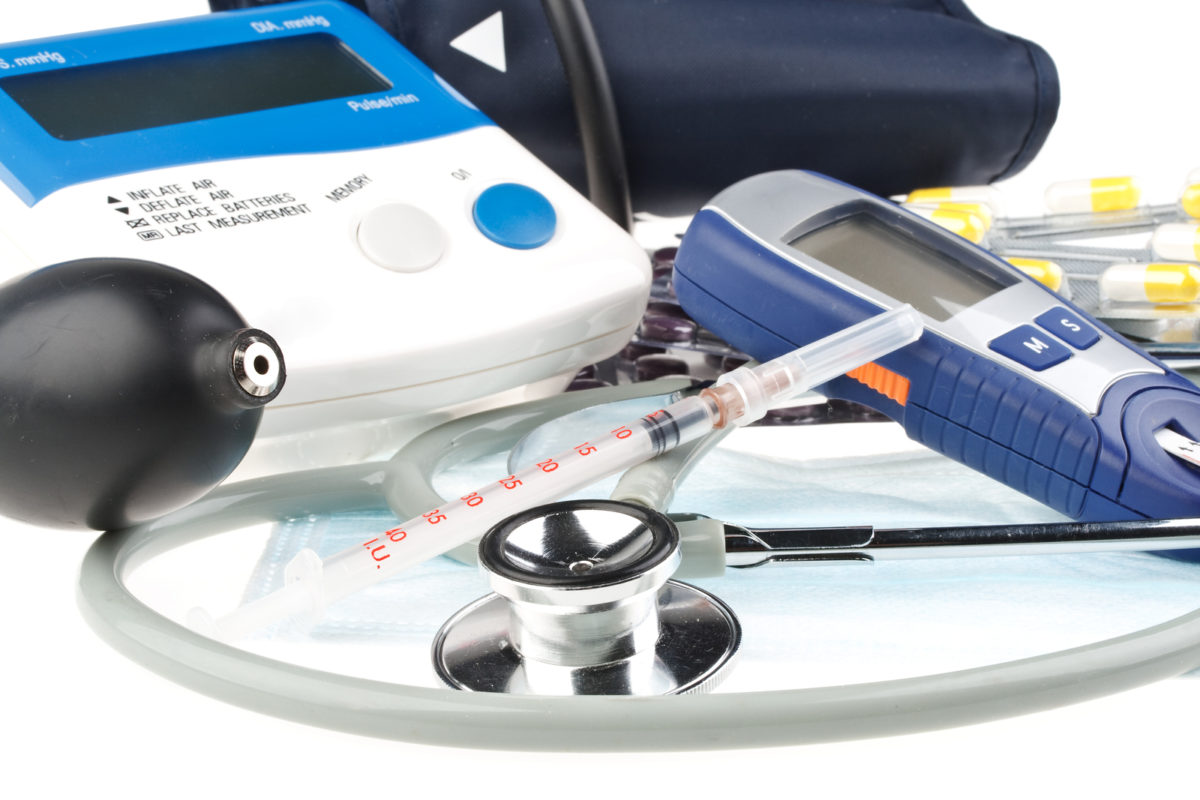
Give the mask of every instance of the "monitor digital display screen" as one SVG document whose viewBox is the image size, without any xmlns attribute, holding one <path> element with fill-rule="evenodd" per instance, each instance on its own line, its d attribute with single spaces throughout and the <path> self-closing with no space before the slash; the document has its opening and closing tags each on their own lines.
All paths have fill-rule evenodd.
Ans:
<svg viewBox="0 0 1200 800">
<path fill-rule="evenodd" d="M 0 87 L 46 131 L 58 139 L 70 141 L 382 91 L 392 88 L 387 80 L 335 36 L 326 32 L 274 38 L 37 72 L 0 78 Z"/>
<path fill-rule="evenodd" d="M 1018 282 L 1018 278 L 999 269 L 972 254 L 964 243 L 962 257 L 954 257 L 916 238 L 913 234 L 883 220 L 869 211 L 861 211 L 795 238 L 787 243 L 791 247 L 816 259 L 902 303 L 907 303 L 936 320 L 945 321 L 958 312 Z"/>
</svg>

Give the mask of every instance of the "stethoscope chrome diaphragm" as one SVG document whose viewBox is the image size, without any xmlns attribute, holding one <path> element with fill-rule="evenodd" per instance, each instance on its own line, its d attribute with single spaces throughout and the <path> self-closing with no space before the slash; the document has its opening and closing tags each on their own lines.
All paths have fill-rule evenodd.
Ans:
<svg viewBox="0 0 1200 800">
<path fill-rule="evenodd" d="M 679 535 L 673 522 L 664 515 L 636 504 L 600 500 L 563 502 L 537 507 L 513 516 L 493 527 L 480 542 L 479 558 L 495 591 L 458 611 L 438 632 L 432 649 L 436 672 L 450 686 L 468 691 L 553 695 L 637 695 L 705 692 L 717 684 L 739 648 L 740 627 L 732 611 L 721 600 L 693 586 L 668 580 L 679 564 Z"/>
</svg>

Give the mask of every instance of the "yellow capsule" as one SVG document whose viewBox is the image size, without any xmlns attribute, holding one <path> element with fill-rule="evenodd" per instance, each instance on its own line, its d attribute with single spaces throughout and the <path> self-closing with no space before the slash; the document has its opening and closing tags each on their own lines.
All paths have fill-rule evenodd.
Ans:
<svg viewBox="0 0 1200 800">
<path fill-rule="evenodd" d="M 1181 206 L 1186 214 L 1193 218 L 1200 218 L 1200 181 L 1190 184 L 1186 187 L 1181 195 L 1180 202 Z"/>
<path fill-rule="evenodd" d="M 1195 302 L 1200 296 L 1200 265 L 1192 263 L 1169 263 L 1158 262 L 1141 264 L 1116 264 L 1106 269 L 1100 278 L 1100 288 L 1103 295 L 1111 300 L 1121 302 L 1148 302 L 1156 304 L 1174 304 Z"/>
<path fill-rule="evenodd" d="M 1018 257 L 1007 257 L 1006 261 L 1033 279 L 1055 292 L 1061 292 L 1065 280 L 1064 272 L 1061 266 L 1055 262 L 1049 260 Z"/>
<path fill-rule="evenodd" d="M 905 199 L 907 203 L 928 205 L 949 202 L 977 203 L 987 205 L 994 216 L 1000 214 L 1002 203 L 1000 191 L 991 186 L 983 185 L 973 186 L 935 187 L 918 189 L 909 193 Z"/>
<path fill-rule="evenodd" d="M 976 215 L 984 225 L 986 231 L 992 227 L 994 220 L 993 210 L 987 204 L 979 202 L 967 202 L 951 201 L 938 204 L 938 207 L 944 210 L 956 210 Z"/>
<path fill-rule="evenodd" d="M 992 210 L 987 204 L 950 201 L 935 203 L 914 203 L 906 202 L 902 204 L 905 208 L 919 213 L 923 211 L 922 216 L 928 217 L 928 212 L 939 211 L 948 211 L 952 213 L 972 214 L 977 217 L 984 228 L 984 232 L 991 229 L 994 219 Z"/>
<path fill-rule="evenodd" d="M 1048 210 L 1054 213 L 1091 213 L 1134 209 L 1141 203 L 1141 189 L 1137 180 L 1131 176 L 1073 180 L 1051 184 L 1045 191 L 1045 202 Z"/>
<path fill-rule="evenodd" d="M 987 231 L 987 227 L 978 215 L 961 209 L 953 208 L 918 206 L 907 206 L 909 210 L 949 231 L 958 235 L 976 244 L 982 241 Z"/>
<path fill-rule="evenodd" d="M 1151 245 L 1156 256 L 1161 259 L 1175 261 L 1200 261 L 1200 225 L 1185 223 L 1172 223 L 1158 226 L 1153 235 Z"/>
<path fill-rule="evenodd" d="M 946 203 L 937 203 L 933 204 L 925 203 L 914 204 L 905 202 L 906 207 L 922 206 L 928 209 L 940 209 L 944 211 L 959 211 L 976 215 L 983 224 L 984 230 L 991 230 L 991 225 L 996 218 L 989 205 L 985 203 L 961 203 L 957 200 L 947 200 Z"/>
</svg>

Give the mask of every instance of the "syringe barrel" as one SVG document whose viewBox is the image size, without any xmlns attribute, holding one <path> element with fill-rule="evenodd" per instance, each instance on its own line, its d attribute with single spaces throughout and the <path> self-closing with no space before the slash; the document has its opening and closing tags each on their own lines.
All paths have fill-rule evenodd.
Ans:
<svg viewBox="0 0 1200 800">
<path fill-rule="evenodd" d="M 910 343 L 920 336 L 924 326 L 919 314 L 908 304 L 895 309 L 879 314 L 805 347 L 795 350 L 755 367 L 743 367 L 726 374 L 718 380 L 718 387 L 729 384 L 735 386 L 745 406 L 741 413 L 727 409 L 726 422 L 742 426 L 761 418 L 772 404 L 787 400 Z"/>
</svg>

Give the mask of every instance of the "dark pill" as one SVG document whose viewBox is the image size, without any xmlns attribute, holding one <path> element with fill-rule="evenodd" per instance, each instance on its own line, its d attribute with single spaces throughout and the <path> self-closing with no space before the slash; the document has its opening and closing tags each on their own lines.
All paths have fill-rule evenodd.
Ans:
<svg viewBox="0 0 1200 800">
<path fill-rule="evenodd" d="M 640 328 L 640 335 L 648 340 L 676 343 L 693 341 L 697 330 L 697 325 L 690 320 L 656 313 L 647 313 L 643 318 Z"/>
<path fill-rule="evenodd" d="M 566 391 L 570 392 L 587 390 L 608 387 L 612 385 L 604 381 L 588 377 L 576 377 L 568 386 Z"/>
<path fill-rule="evenodd" d="M 664 315 L 685 319 L 691 319 L 685 310 L 675 302 L 659 300 L 652 300 L 647 305 L 647 312 L 651 312 Z"/>
<path fill-rule="evenodd" d="M 626 361 L 632 362 L 642 357 L 650 355 L 661 354 L 665 352 L 665 348 L 631 342 L 624 347 L 618 355 L 622 359 Z"/>
<path fill-rule="evenodd" d="M 731 353 L 707 352 L 704 356 L 704 361 L 707 366 L 719 373 L 729 372 L 749 363 L 749 359 L 744 355 L 736 352 L 726 347 Z M 703 341 L 706 346 L 718 346 L 703 340 L 702 336 L 698 336 L 698 342 Z"/>
<path fill-rule="evenodd" d="M 646 355 L 637 359 L 635 363 L 635 380 L 641 382 L 672 376 L 689 376 L 690 372 L 688 365 L 684 360 L 672 356 L 662 355 Z"/>
<path fill-rule="evenodd" d="M 664 267 L 669 270 L 673 267 L 678 249 L 677 247 L 666 247 L 658 249 L 654 252 L 651 258 L 653 268 L 656 272 Z"/>
</svg>

